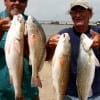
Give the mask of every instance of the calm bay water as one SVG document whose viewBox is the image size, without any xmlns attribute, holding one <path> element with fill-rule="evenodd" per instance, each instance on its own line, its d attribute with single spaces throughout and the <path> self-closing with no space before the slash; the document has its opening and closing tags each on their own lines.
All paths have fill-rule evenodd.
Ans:
<svg viewBox="0 0 100 100">
<path fill-rule="evenodd" d="M 42 24 L 42 26 L 45 32 L 47 38 L 47 40 L 49 36 L 55 33 L 56 33 L 62 29 L 68 27 L 70 27 L 70 25 L 64 25 L 52 24 Z"/>
</svg>

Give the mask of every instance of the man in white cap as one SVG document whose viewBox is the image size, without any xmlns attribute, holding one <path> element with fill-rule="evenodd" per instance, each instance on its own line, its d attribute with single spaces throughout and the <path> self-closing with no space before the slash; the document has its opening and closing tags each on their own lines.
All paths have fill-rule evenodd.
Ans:
<svg viewBox="0 0 100 100">
<path fill-rule="evenodd" d="M 49 39 L 47 43 L 47 59 L 45 60 L 49 60 L 53 57 L 50 55 L 53 55 L 54 51 L 59 39 L 60 35 L 64 33 L 69 33 L 71 39 L 71 43 L 72 47 L 71 54 L 70 74 L 70 78 L 68 88 L 66 91 L 65 98 L 64 100 L 79 100 L 77 90 L 76 82 L 77 66 L 78 51 L 79 49 L 80 37 L 81 33 L 85 33 L 88 37 L 93 38 L 93 42 L 94 41 L 92 46 L 95 54 L 97 58 L 99 61 L 100 63 L 100 26 L 95 26 L 89 25 L 89 21 L 92 16 L 93 12 L 92 13 L 92 9 L 89 4 L 87 0 L 76 0 L 72 1 L 72 2 L 70 6 L 69 13 L 71 17 L 73 22 L 73 26 L 69 28 L 65 28 L 61 30 L 56 34 L 52 35 Z M 100 100 L 100 85 L 99 87 L 100 83 L 100 67 L 96 67 L 95 71 L 95 75 L 94 80 L 92 86 L 92 92 L 93 92 L 92 96 L 89 97 L 89 100 Z"/>
</svg>

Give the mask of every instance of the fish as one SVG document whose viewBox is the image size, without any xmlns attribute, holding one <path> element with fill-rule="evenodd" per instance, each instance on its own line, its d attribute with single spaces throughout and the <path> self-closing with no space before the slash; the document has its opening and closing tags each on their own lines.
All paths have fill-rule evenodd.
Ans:
<svg viewBox="0 0 100 100">
<path fill-rule="evenodd" d="M 44 61 L 46 57 L 46 36 L 44 31 L 42 27 L 41 26 L 32 15 L 29 15 L 27 20 L 25 24 L 25 34 L 28 35 L 28 39 L 29 53 L 29 64 L 32 65 L 32 71 L 31 82 L 31 86 L 34 87 L 38 86 L 38 87 L 42 88 L 42 84 L 39 74 L 40 70 L 41 70 L 44 63 Z"/>
<path fill-rule="evenodd" d="M 24 46 L 23 48 L 24 44 L 24 38 L 25 22 L 23 16 L 24 15 L 19 14 L 18 15 L 14 15 L 12 20 L 10 24 L 11 24 L 11 25 L 8 31 L 5 43 L 5 47 L 4 48 L 6 60 L 7 65 L 9 73 L 10 79 L 10 83 L 13 84 L 15 93 L 15 100 L 19 99 L 17 98 L 21 98 L 23 97 L 22 94 L 21 86 L 22 86 L 23 69 L 23 54 Z"/>
<path fill-rule="evenodd" d="M 100 64 L 99 63 L 99 62 L 94 53 L 92 47 L 93 41 L 94 40 L 90 38 L 84 33 L 82 33 L 80 37 L 80 41 L 79 52 L 77 62 L 77 73 L 76 82 L 78 94 L 80 100 L 88 100 L 88 97 L 92 95 L 92 84 L 94 79 L 95 71 L 95 66 Z"/>
<path fill-rule="evenodd" d="M 70 75 L 69 74 L 70 66 L 71 52 L 71 48 L 70 37 L 68 33 L 63 33 L 60 37 L 58 41 L 57 45 L 55 49 L 54 54 L 52 61 L 52 80 L 54 89 L 56 93 L 56 97 L 57 99 L 55 100 L 64 100 L 64 98 L 68 85 Z"/>
</svg>

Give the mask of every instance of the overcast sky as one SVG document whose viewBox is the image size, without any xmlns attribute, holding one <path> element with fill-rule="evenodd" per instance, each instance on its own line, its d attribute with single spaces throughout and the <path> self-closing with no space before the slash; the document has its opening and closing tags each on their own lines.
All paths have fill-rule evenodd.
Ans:
<svg viewBox="0 0 100 100">
<path fill-rule="evenodd" d="M 70 17 L 67 12 L 69 8 L 69 3 L 70 5 L 71 0 L 29 0 L 27 8 L 25 13 L 27 14 L 31 14 L 32 15 L 38 20 L 56 20 L 61 21 L 65 20 L 65 21 L 69 20 L 67 21 L 71 20 Z M 91 20 L 96 21 L 100 20 L 100 11 L 99 13 L 100 6 L 99 8 L 100 4 L 100 0 L 89 0 L 90 3 L 93 9 L 93 12 L 94 14 Z M 5 0 L 0 0 L 0 11 L 3 10 L 4 6 L 4 5 L 3 1 Z"/>
</svg>

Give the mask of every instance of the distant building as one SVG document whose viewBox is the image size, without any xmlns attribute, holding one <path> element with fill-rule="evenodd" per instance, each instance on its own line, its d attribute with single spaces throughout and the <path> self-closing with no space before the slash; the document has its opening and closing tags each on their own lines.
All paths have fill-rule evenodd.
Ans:
<svg viewBox="0 0 100 100">
<path fill-rule="evenodd" d="M 59 24 L 59 21 L 51 21 L 51 24 Z"/>
<path fill-rule="evenodd" d="M 100 21 L 98 21 L 97 20 L 96 25 L 100 25 Z"/>
</svg>

